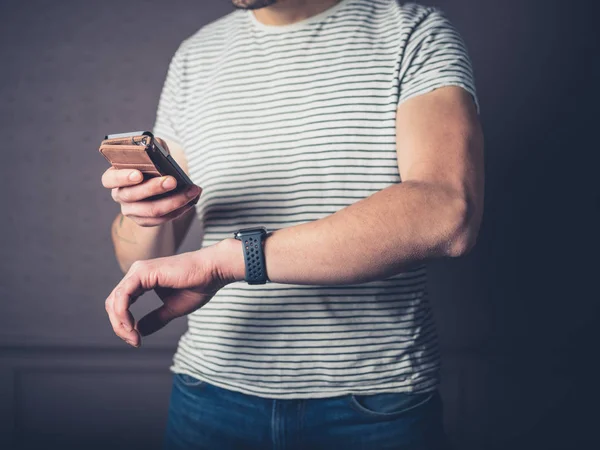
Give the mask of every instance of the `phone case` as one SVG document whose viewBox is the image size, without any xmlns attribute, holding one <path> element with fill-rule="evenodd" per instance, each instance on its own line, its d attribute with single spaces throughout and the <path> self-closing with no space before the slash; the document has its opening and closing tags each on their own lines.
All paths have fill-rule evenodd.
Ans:
<svg viewBox="0 0 600 450">
<path fill-rule="evenodd" d="M 169 175 L 175 177 L 178 186 L 174 190 L 156 197 L 161 198 L 183 189 L 193 183 L 164 147 L 159 144 L 151 132 L 143 131 L 105 136 L 98 150 L 115 169 L 136 169 L 141 171 L 146 179 L 152 177 Z M 192 203 L 197 203 L 198 197 Z"/>
</svg>

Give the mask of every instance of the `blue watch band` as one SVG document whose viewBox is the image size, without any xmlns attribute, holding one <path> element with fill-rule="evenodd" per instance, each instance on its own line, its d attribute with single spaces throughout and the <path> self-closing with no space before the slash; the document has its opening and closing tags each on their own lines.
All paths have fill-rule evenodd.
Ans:
<svg viewBox="0 0 600 450">
<path fill-rule="evenodd" d="M 266 272 L 266 268 L 263 245 L 265 239 L 268 233 L 265 227 L 250 228 L 242 229 L 234 233 L 234 237 L 242 242 L 242 247 L 245 264 L 245 281 L 249 284 L 264 284 L 269 281 Z"/>
</svg>

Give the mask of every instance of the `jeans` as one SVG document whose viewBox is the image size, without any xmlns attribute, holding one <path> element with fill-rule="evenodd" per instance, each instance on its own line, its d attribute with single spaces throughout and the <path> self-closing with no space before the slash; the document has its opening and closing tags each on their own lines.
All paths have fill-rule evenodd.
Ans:
<svg viewBox="0 0 600 450">
<path fill-rule="evenodd" d="M 308 449 L 347 450 L 362 449 L 437 450 L 443 448 L 442 403 L 438 391 L 418 394 L 392 393 L 370 395 L 350 395 L 321 399 L 307 399 L 277 400 L 248 395 L 220 388 L 187 375 L 176 374 L 174 377 L 164 444 L 165 450 L 184 449 L 208 449 L 227 450 L 231 449 L 290 450 Z"/>
</svg>

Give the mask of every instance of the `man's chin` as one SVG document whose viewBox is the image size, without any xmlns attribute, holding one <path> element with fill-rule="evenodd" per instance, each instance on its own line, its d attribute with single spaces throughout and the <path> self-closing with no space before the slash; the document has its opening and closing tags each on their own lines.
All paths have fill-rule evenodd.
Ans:
<svg viewBox="0 0 600 450">
<path fill-rule="evenodd" d="M 233 6 L 238 9 L 250 10 L 254 10 L 266 7 L 275 4 L 278 0 L 232 0 Z"/>
</svg>

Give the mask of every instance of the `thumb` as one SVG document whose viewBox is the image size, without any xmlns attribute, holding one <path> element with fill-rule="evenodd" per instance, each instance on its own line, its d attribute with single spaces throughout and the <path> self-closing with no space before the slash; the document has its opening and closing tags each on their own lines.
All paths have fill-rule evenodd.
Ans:
<svg viewBox="0 0 600 450">
<path fill-rule="evenodd" d="M 142 337 L 154 333 L 162 328 L 174 319 L 180 316 L 165 305 L 165 304 L 147 314 L 139 320 L 135 327 Z"/>
</svg>

